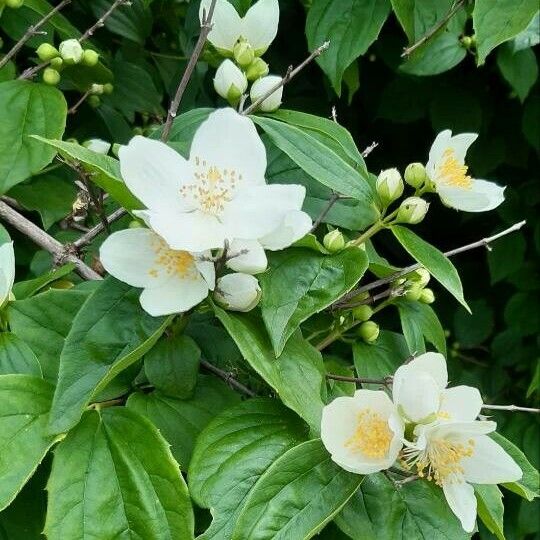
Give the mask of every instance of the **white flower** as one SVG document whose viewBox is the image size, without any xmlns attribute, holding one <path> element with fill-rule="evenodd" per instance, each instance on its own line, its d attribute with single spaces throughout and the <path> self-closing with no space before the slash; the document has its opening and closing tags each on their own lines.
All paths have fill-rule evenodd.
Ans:
<svg viewBox="0 0 540 540">
<path fill-rule="evenodd" d="M 407 364 L 400 366 L 396 371 L 393 378 L 392 392 L 394 402 L 405 421 L 415 423 L 430 423 L 436 420 L 457 422 L 473 421 L 478 417 L 483 403 L 478 389 L 468 386 L 458 386 L 447 389 L 448 377 L 446 361 L 443 355 L 439 353 L 429 352 L 419 356 Z"/>
<path fill-rule="evenodd" d="M 15 273 L 15 260 L 13 246 L 13 242 L 7 242 L 0 246 L 0 308 L 9 300 L 14 281 Z"/>
<path fill-rule="evenodd" d="M 91 139 L 84 142 L 83 146 L 92 151 L 101 154 L 108 154 L 111 148 L 111 144 L 107 142 L 100 139 Z"/>
<path fill-rule="evenodd" d="M 300 210 L 305 196 L 305 187 L 298 185 L 265 185 L 266 157 L 265 149 L 252 121 L 230 108 L 214 111 L 197 131 L 192 142 L 189 161 L 164 143 L 139 136 L 134 137 L 127 146 L 123 146 L 119 152 L 121 172 L 127 186 L 148 208 L 136 213 L 174 249 L 196 252 L 223 247 L 225 239 L 260 239 L 271 233 L 277 234 L 291 212 Z"/>
<path fill-rule="evenodd" d="M 331 455 L 333 461 L 345 470 L 360 474 L 369 474 L 389 468 L 395 461 L 403 445 L 402 441 L 404 430 L 404 425 L 389 397 L 384 391 L 357 390 L 353 397 L 339 397 L 323 408 L 321 427 L 321 438 L 324 445 Z"/>
<path fill-rule="evenodd" d="M 240 17 L 235 8 L 226 0 L 217 0 L 212 20 L 212 29 L 207 38 L 218 50 L 232 55 L 234 47 L 239 39 L 245 39 L 254 50 L 256 56 L 262 55 L 273 41 L 277 33 L 279 18 L 279 5 L 278 0 L 259 0 L 249 9 L 244 17 Z M 208 14 L 212 0 L 202 0 L 199 13 L 201 23 L 205 13 Z"/>
<path fill-rule="evenodd" d="M 234 271 L 254 275 L 265 271 L 267 267 L 267 258 L 263 246 L 256 240 L 234 240 L 230 245 L 228 251 L 227 267 Z"/>
<path fill-rule="evenodd" d="M 253 309 L 259 302 L 261 295 L 261 291 L 257 279 L 251 275 L 240 273 L 228 274 L 218 279 L 216 289 L 214 296 L 217 302 L 227 309 L 233 311 L 247 312 Z"/>
<path fill-rule="evenodd" d="M 460 520 L 465 531 L 470 533 L 474 530 L 476 515 L 476 500 L 473 487 L 469 483 L 482 484 L 497 484 L 517 481 L 523 476 L 520 468 L 506 451 L 486 434 L 495 431 L 496 423 L 489 421 L 473 421 L 471 422 L 451 422 L 417 426 L 414 431 L 418 438 L 415 444 L 409 444 L 403 451 L 402 465 L 409 469 L 414 468 L 419 475 L 433 481 L 441 487 L 452 511 Z"/>
<path fill-rule="evenodd" d="M 222 97 L 233 103 L 238 101 L 247 88 L 248 84 L 247 78 L 243 71 L 238 68 L 230 59 L 225 59 L 217 69 L 214 80 L 214 87 L 217 93 Z"/>
<path fill-rule="evenodd" d="M 105 269 L 116 278 L 135 287 L 139 287 L 144 289 L 140 297 L 140 302 L 145 311 L 154 316 L 185 312 L 206 298 L 209 290 L 213 290 L 215 278 L 213 262 L 205 261 L 194 254 L 184 251 L 172 250 L 163 239 L 151 230 L 144 228 L 125 229 L 114 233 L 105 240 L 100 249 L 100 260 Z M 209 256 L 210 252 L 203 255 Z"/>
<path fill-rule="evenodd" d="M 471 212 L 481 212 L 494 209 L 504 201 L 504 188 L 485 180 L 474 179 L 467 174 L 467 167 L 464 162 L 467 150 L 476 139 L 478 135 L 473 133 L 464 133 L 453 136 L 451 130 L 445 130 L 437 135 L 429 154 L 429 160 L 426 166 L 427 173 L 436 190 L 444 204 L 456 209 Z"/>
<path fill-rule="evenodd" d="M 80 43 L 77 39 L 69 39 L 60 43 L 59 50 L 60 55 L 65 62 L 69 64 L 75 64 L 79 63 L 82 59 L 84 52 L 82 47 Z"/>
<path fill-rule="evenodd" d="M 279 76 L 269 75 L 256 80 L 253 84 L 250 90 L 250 97 L 252 102 L 254 102 L 265 95 L 283 79 Z M 282 102 L 283 86 L 281 86 L 259 104 L 258 109 L 264 112 L 272 112 L 278 109 Z"/>
</svg>

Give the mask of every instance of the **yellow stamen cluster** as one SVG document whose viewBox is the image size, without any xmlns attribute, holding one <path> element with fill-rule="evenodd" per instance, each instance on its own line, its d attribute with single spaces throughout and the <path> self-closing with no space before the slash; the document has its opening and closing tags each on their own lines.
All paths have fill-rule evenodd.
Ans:
<svg viewBox="0 0 540 540">
<path fill-rule="evenodd" d="M 155 267 L 149 270 L 150 276 L 157 278 L 160 274 L 160 272 L 164 272 L 168 276 L 177 275 L 186 278 L 196 278 L 198 273 L 194 262 L 194 258 L 189 252 L 170 249 L 164 240 L 156 238 L 152 246 L 156 255 L 155 263 Z"/>
<path fill-rule="evenodd" d="M 471 189 L 472 185 L 472 178 L 467 175 L 468 167 L 464 164 L 459 162 L 456 158 L 454 149 L 448 147 L 443 154 L 442 161 L 438 167 L 437 176 L 438 181 L 450 186 L 465 189 Z"/>
<path fill-rule="evenodd" d="M 388 425 L 388 421 L 377 413 L 368 408 L 360 411 L 357 416 L 357 426 L 354 434 L 345 442 L 345 446 L 349 448 L 353 451 L 360 452 L 370 458 L 382 458 L 387 454 L 393 435 Z"/>
</svg>

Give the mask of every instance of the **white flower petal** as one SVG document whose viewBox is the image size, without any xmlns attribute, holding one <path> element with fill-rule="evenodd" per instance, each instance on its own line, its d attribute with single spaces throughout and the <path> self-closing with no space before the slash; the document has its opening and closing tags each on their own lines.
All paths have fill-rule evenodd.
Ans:
<svg viewBox="0 0 540 540">
<path fill-rule="evenodd" d="M 449 506 L 452 511 L 459 519 L 464 530 L 469 533 L 474 532 L 477 509 L 477 502 L 474 493 L 474 488 L 465 482 L 456 479 L 453 481 L 443 483 L 443 491 Z"/>
<path fill-rule="evenodd" d="M 306 213 L 300 210 L 293 210 L 286 214 L 282 222 L 277 229 L 259 239 L 260 242 L 264 248 L 272 251 L 281 250 L 291 245 L 308 234 L 312 227 L 312 221 L 310 216 Z"/>
<path fill-rule="evenodd" d="M 472 421 L 476 419 L 480 413 L 483 402 L 482 398 L 478 389 L 470 386 L 456 386 L 443 391 L 441 398 L 440 411 L 442 419 L 453 421 Z"/>
<path fill-rule="evenodd" d="M 164 143 L 137 135 L 126 145 L 121 147 L 119 153 L 121 173 L 128 188 L 147 208 L 176 212 L 190 210 L 180 196 L 179 190 L 183 183 L 192 181 L 194 172 L 190 164 L 179 154 Z"/>
<path fill-rule="evenodd" d="M 484 180 L 473 179 L 472 184 L 470 189 L 466 189 L 444 185 L 437 186 L 437 191 L 443 203 L 455 209 L 470 212 L 482 212 L 491 210 L 499 206 L 504 200 L 504 193 L 505 187 L 498 186 L 497 184 Z"/>
<path fill-rule="evenodd" d="M 420 371 L 413 371 L 411 376 L 404 377 L 398 386 L 393 391 L 394 402 L 406 421 L 411 421 L 415 423 L 420 422 L 435 414 L 439 409 L 441 390 L 434 378 L 429 373 Z"/>
<path fill-rule="evenodd" d="M 243 177 L 238 180 L 238 187 L 242 188 L 248 186 L 265 184 L 265 173 L 267 164 L 265 148 L 259 136 L 253 123 L 250 119 L 239 114 L 233 108 L 223 108 L 211 113 L 206 121 L 201 124 L 194 137 L 190 152 L 190 162 L 195 164 L 198 157 L 200 163 L 205 161 L 208 167 L 213 166 L 231 171 Z"/>
<path fill-rule="evenodd" d="M 240 36 L 242 31 L 242 20 L 233 6 L 226 0 L 217 0 L 212 19 L 212 28 L 207 38 L 216 48 L 231 52 Z M 201 23 L 203 20 L 203 16 L 208 14 L 212 0 L 201 0 L 199 12 L 199 16 Z"/>
<path fill-rule="evenodd" d="M 522 476 L 522 472 L 520 468 L 510 455 L 498 444 L 488 436 L 484 435 L 475 438 L 474 450 L 472 456 L 463 459 L 461 463 L 464 470 L 464 477 L 469 482 L 483 484 L 494 484 L 518 481 Z"/>
<path fill-rule="evenodd" d="M 228 254 L 227 267 L 236 272 L 240 272 L 254 275 L 265 271 L 267 267 L 267 260 L 265 252 L 261 244 L 256 240 L 241 240 L 237 239 L 232 241 L 229 247 Z"/>
<path fill-rule="evenodd" d="M 0 269 L 2 273 L 2 278 L 0 281 L 0 305 L 2 305 L 9 297 L 14 282 L 15 274 L 15 259 L 13 246 L 13 242 L 6 242 L 0 246 Z"/>
<path fill-rule="evenodd" d="M 479 134 L 471 133 L 463 133 L 452 136 L 451 130 L 445 130 L 438 134 L 430 150 L 428 163 L 426 169 L 430 178 L 436 182 L 437 170 L 439 165 L 442 160 L 444 152 L 452 150 L 455 158 L 458 162 L 463 163 L 467 152 L 469 148 L 477 138 Z"/>
<path fill-rule="evenodd" d="M 242 21 L 242 35 L 254 49 L 257 56 L 261 55 L 265 52 L 276 36 L 279 22 L 279 5 L 278 0 L 258 0 L 248 11 Z"/>
<path fill-rule="evenodd" d="M 496 422 L 490 421 L 474 421 L 470 422 L 454 422 L 436 423 L 425 427 L 425 434 L 428 440 L 435 439 L 463 440 L 472 437 L 485 435 L 494 431 L 497 426 Z"/>
<path fill-rule="evenodd" d="M 433 178 L 435 175 L 437 165 L 440 161 L 444 152 L 448 147 L 449 142 L 452 136 L 451 130 L 444 130 L 437 135 L 430 149 L 428 162 L 426 166 L 426 170 L 430 178 Z"/>
</svg>

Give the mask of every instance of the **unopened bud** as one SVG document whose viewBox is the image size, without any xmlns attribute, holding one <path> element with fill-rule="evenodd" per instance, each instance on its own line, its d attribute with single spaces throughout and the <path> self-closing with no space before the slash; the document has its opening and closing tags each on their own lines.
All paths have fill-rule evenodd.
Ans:
<svg viewBox="0 0 540 540">
<path fill-rule="evenodd" d="M 59 49 L 60 54 L 64 61 L 68 64 L 78 64 L 82 60 L 83 54 L 83 49 L 80 43 L 77 39 L 69 39 L 64 41 L 60 44 Z"/>
<path fill-rule="evenodd" d="M 416 162 L 408 165 L 405 170 L 404 178 L 406 183 L 415 188 L 420 188 L 424 184 L 427 179 L 427 175 L 426 170 L 424 165 L 418 162 Z"/>
<path fill-rule="evenodd" d="M 99 61 L 99 54 L 95 51 L 91 49 L 87 49 L 83 50 L 82 63 L 87 66 L 92 67 L 97 65 Z"/>
<path fill-rule="evenodd" d="M 254 81 L 269 74 L 269 66 L 265 61 L 260 58 L 255 58 L 252 62 L 247 69 L 246 74 L 248 81 Z"/>
<path fill-rule="evenodd" d="M 102 84 L 93 83 L 90 88 L 89 92 L 94 95 L 102 95 L 104 92 L 104 85 Z"/>
<path fill-rule="evenodd" d="M 100 106 L 101 102 L 99 96 L 95 95 L 90 95 L 87 100 L 88 104 L 93 108 L 96 108 Z"/>
<path fill-rule="evenodd" d="M 113 84 L 109 83 L 107 83 L 103 85 L 103 93 L 106 94 L 112 94 L 113 90 L 114 92 L 114 88 Z"/>
<path fill-rule="evenodd" d="M 404 296 L 407 300 L 412 301 L 417 301 L 419 300 L 422 293 L 423 289 L 419 284 L 415 283 L 413 283 L 407 290 L 404 294 Z"/>
<path fill-rule="evenodd" d="M 472 44 L 472 40 L 470 36 L 463 36 L 460 41 L 461 41 L 462 46 L 466 49 L 470 49 Z"/>
<path fill-rule="evenodd" d="M 251 101 L 254 102 L 266 95 L 282 81 L 281 77 L 273 75 L 269 75 L 258 79 L 253 83 L 250 92 Z M 258 109 L 264 112 L 272 112 L 278 109 L 281 105 L 283 92 L 283 86 L 280 86 L 258 105 Z"/>
<path fill-rule="evenodd" d="M 54 46 L 49 43 L 43 43 L 37 48 L 36 53 L 39 59 L 43 62 L 51 61 L 53 59 L 59 56 L 59 52 Z"/>
<path fill-rule="evenodd" d="M 403 182 L 399 172 L 396 168 L 392 168 L 383 171 L 379 174 L 376 183 L 377 192 L 382 202 L 385 206 L 391 203 L 402 195 L 404 188 Z"/>
<path fill-rule="evenodd" d="M 424 218 L 428 210 L 429 205 L 426 201 L 419 197 L 409 197 L 402 202 L 398 210 L 396 221 L 401 223 L 412 224 L 420 223 Z"/>
<path fill-rule="evenodd" d="M 238 273 L 228 274 L 218 279 L 216 289 L 214 293 L 214 298 L 220 305 L 229 310 L 234 311 L 246 312 L 252 310 L 259 302 L 261 295 L 261 290 L 257 279 L 251 275 Z"/>
<path fill-rule="evenodd" d="M 255 58 L 255 54 L 253 49 L 247 41 L 241 40 L 236 43 L 233 49 L 233 54 L 234 58 L 238 65 L 245 68 L 249 66 Z"/>
<path fill-rule="evenodd" d="M 63 65 L 64 63 L 62 58 L 58 56 L 50 60 L 50 67 L 58 71 L 60 71 L 63 67 Z"/>
<path fill-rule="evenodd" d="M 143 224 L 138 220 L 131 220 L 128 225 L 128 228 L 132 229 L 141 228 L 143 227 Z"/>
<path fill-rule="evenodd" d="M 214 80 L 214 87 L 217 93 L 232 104 L 236 104 L 247 88 L 248 82 L 245 75 L 230 59 L 226 59 L 221 64 L 217 70 Z"/>
<path fill-rule="evenodd" d="M 60 73 L 54 69 L 49 67 L 43 71 L 42 79 L 43 78 L 44 83 L 55 86 L 56 85 L 60 82 L 61 78 Z"/>
<path fill-rule="evenodd" d="M 24 4 L 24 0 L 5 0 L 5 5 L 10 8 L 16 9 L 20 8 Z"/>
<path fill-rule="evenodd" d="M 427 304 L 432 304 L 435 300 L 435 296 L 433 290 L 429 288 L 424 288 L 426 289 L 423 289 L 419 299 L 420 302 Z"/>
<path fill-rule="evenodd" d="M 357 330 L 357 335 L 363 339 L 366 343 L 372 343 L 376 341 L 379 335 L 380 331 L 379 325 L 372 321 L 366 321 L 359 326 Z"/>
<path fill-rule="evenodd" d="M 334 229 L 325 235 L 323 239 L 323 245 L 329 252 L 334 253 L 340 251 L 345 247 L 346 243 L 345 237 L 342 232 L 338 229 Z"/>
<path fill-rule="evenodd" d="M 410 281 L 418 284 L 422 287 L 425 287 L 429 283 L 431 276 L 429 272 L 424 268 L 418 268 L 409 275 L 407 277 Z"/>
<path fill-rule="evenodd" d="M 356 307 L 352 310 L 352 314 L 355 320 L 362 321 L 366 321 L 370 319 L 373 314 L 373 310 L 370 306 L 366 305 L 361 305 Z"/>
</svg>

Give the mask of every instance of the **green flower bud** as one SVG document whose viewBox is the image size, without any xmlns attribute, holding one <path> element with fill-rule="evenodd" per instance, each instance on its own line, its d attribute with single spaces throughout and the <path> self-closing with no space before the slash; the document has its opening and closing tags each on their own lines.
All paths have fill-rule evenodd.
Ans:
<svg viewBox="0 0 540 540">
<path fill-rule="evenodd" d="M 409 197 L 402 202 L 399 208 L 396 220 L 398 223 L 415 224 L 419 223 L 424 219 L 429 207 L 428 203 L 420 197 Z"/>
<path fill-rule="evenodd" d="M 255 58 L 255 54 L 253 49 L 247 41 L 241 40 L 236 43 L 233 49 L 233 56 L 237 64 L 242 67 L 245 68 L 249 66 Z"/>
<path fill-rule="evenodd" d="M 356 307 L 352 310 L 352 314 L 355 320 L 362 321 L 366 321 L 370 319 L 373 314 L 373 310 L 370 306 L 366 305 L 361 305 Z"/>
<path fill-rule="evenodd" d="M 396 168 L 393 168 L 382 171 L 378 176 L 376 183 L 377 192 L 383 204 L 386 206 L 401 196 L 404 189 L 404 185 L 400 173 Z"/>
<path fill-rule="evenodd" d="M 52 68 L 48 67 L 43 71 L 42 79 L 43 78 L 44 83 L 55 86 L 56 85 L 60 82 L 61 77 L 59 72 Z"/>
<path fill-rule="evenodd" d="M 427 304 L 432 304 L 435 300 L 435 296 L 433 290 L 429 288 L 424 288 L 426 289 L 423 289 L 419 299 L 420 302 Z"/>
<path fill-rule="evenodd" d="M 51 60 L 59 56 L 59 51 L 52 45 L 48 43 L 43 43 L 37 48 L 36 53 L 38 57 L 42 62 L 46 62 Z"/>
<path fill-rule="evenodd" d="M 133 229 L 138 228 L 142 228 L 143 226 L 143 224 L 138 220 L 131 220 L 128 225 L 128 228 Z"/>
<path fill-rule="evenodd" d="M 345 247 L 346 242 L 344 236 L 338 228 L 326 234 L 323 239 L 323 245 L 329 252 L 334 253 L 340 251 Z"/>
<path fill-rule="evenodd" d="M 87 100 L 88 104 L 93 108 L 95 108 L 99 107 L 101 103 L 101 99 L 96 95 L 90 95 Z"/>
<path fill-rule="evenodd" d="M 99 54 L 95 51 L 91 49 L 87 49 L 83 50 L 82 63 L 87 66 L 92 67 L 98 64 L 99 60 Z"/>
<path fill-rule="evenodd" d="M 419 284 L 421 287 L 425 287 L 429 283 L 431 276 L 429 272 L 424 268 L 419 268 L 413 272 L 408 276 L 408 280 L 415 283 Z"/>
<path fill-rule="evenodd" d="M 476 48 L 477 42 L 476 34 L 474 34 L 470 37 L 471 41 L 471 47 L 472 47 Z"/>
<path fill-rule="evenodd" d="M 109 83 L 107 83 L 103 85 L 103 93 L 109 95 L 107 94 L 112 94 L 113 90 L 114 92 L 114 88 L 113 84 Z"/>
<path fill-rule="evenodd" d="M 82 59 L 83 55 L 83 51 L 82 47 L 80 43 L 77 39 L 69 39 L 60 43 L 59 50 L 61 56 L 66 63 L 71 65 L 74 64 L 78 64 Z"/>
<path fill-rule="evenodd" d="M 63 68 L 63 65 L 64 63 L 61 57 L 56 57 L 50 60 L 50 67 L 59 71 Z"/>
<path fill-rule="evenodd" d="M 416 162 L 408 165 L 405 171 L 404 178 L 406 183 L 415 188 L 420 188 L 424 184 L 427 179 L 427 175 L 426 170 L 423 164 Z"/>
<path fill-rule="evenodd" d="M 269 72 L 269 66 L 265 61 L 260 58 L 255 58 L 249 66 L 246 71 L 246 76 L 249 81 L 254 81 L 262 77 L 266 76 Z"/>
<path fill-rule="evenodd" d="M 372 321 L 366 321 L 359 326 L 357 330 L 357 335 L 363 339 L 367 343 L 372 343 L 376 341 L 379 335 L 380 331 L 379 325 Z"/>
<path fill-rule="evenodd" d="M 404 294 L 405 299 L 409 300 L 410 301 L 417 301 L 419 300 L 422 293 L 423 289 L 419 284 L 415 283 L 413 283 L 410 287 Z"/>
<path fill-rule="evenodd" d="M 20 8 L 24 4 L 24 0 L 5 0 L 5 5 L 10 8 L 16 9 Z"/>
<path fill-rule="evenodd" d="M 102 95 L 104 92 L 104 86 L 103 84 L 99 84 L 95 83 L 91 85 L 90 90 L 89 90 L 91 94 L 96 95 Z"/>
<path fill-rule="evenodd" d="M 462 46 L 466 49 L 470 49 L 472 44 L 472 40 L 470 36 L 463 36 L 460 41 L 461 41 Z"/>
</svg>

